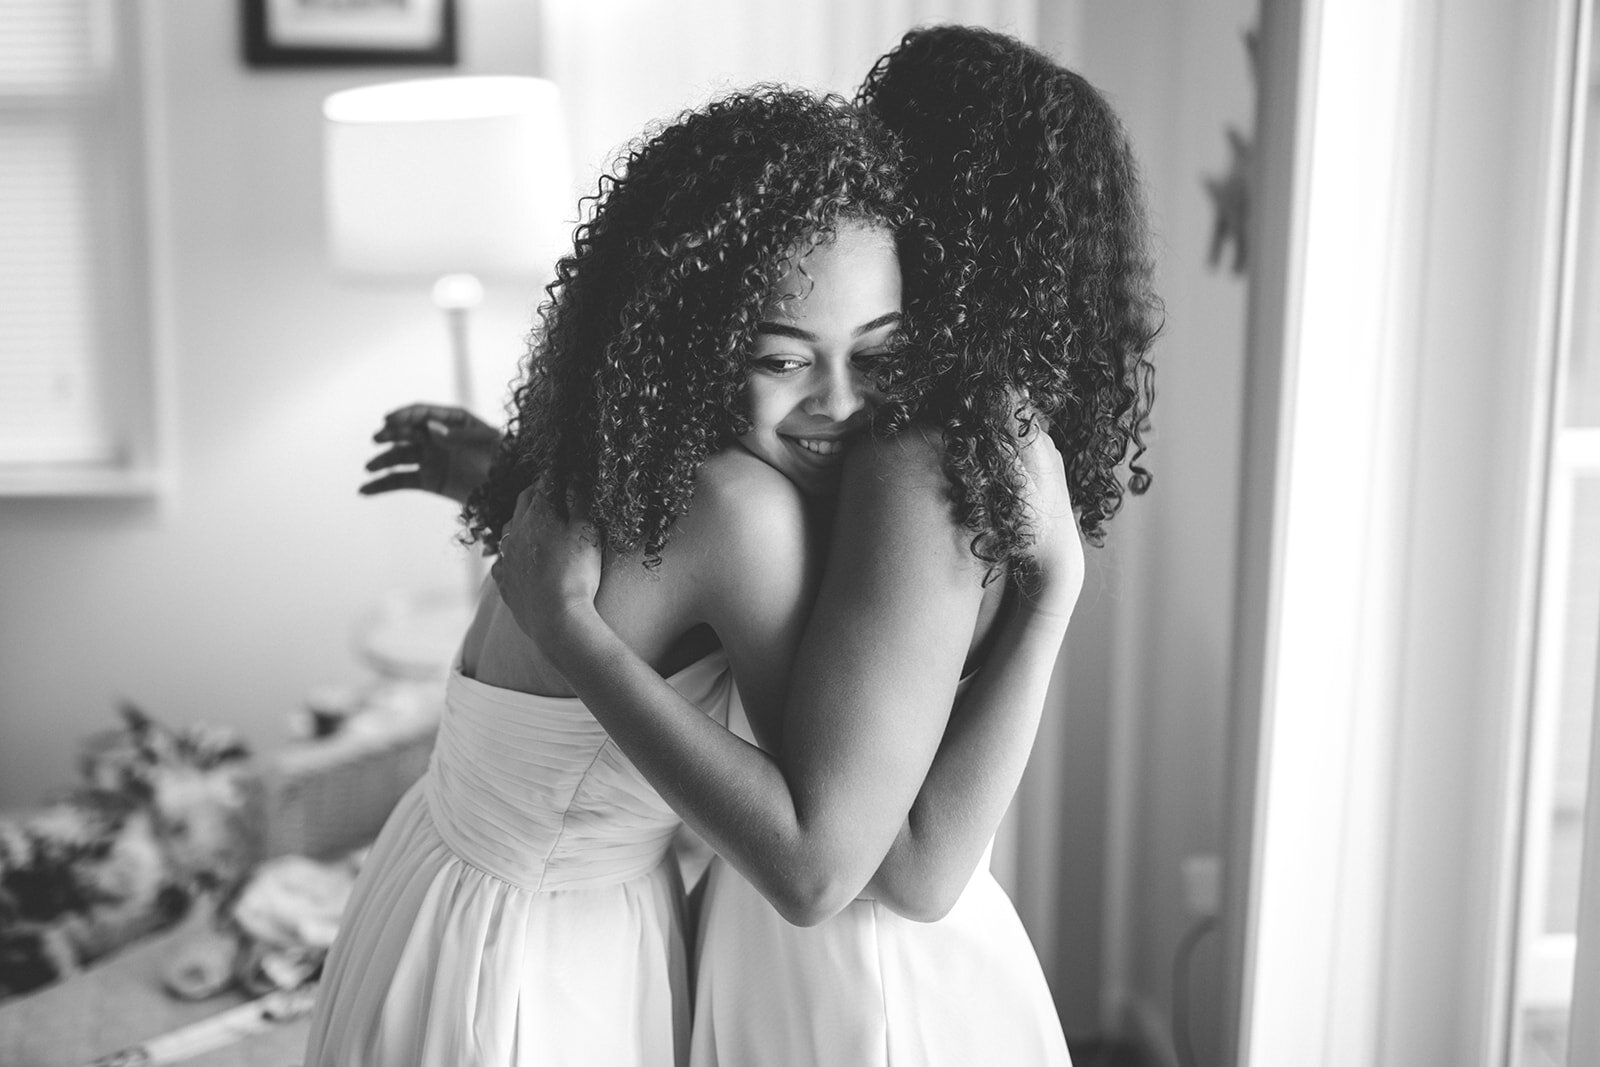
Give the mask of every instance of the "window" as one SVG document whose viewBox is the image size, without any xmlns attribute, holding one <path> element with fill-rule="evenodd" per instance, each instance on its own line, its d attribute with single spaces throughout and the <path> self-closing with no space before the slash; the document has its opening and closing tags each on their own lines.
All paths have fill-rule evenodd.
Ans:
<svg viewBox="0 0 1600 1067">
<path fill-rule="evenodd" d="M 1586 102 L 1578 108 L 1576 185 L 1567 208 L 1573 215 L 1565 228 L 1570 268 L 1568 327 L 1558 360 L 1539 585 L 1539 612 L 1524 823 L 1513 1036 L 1513 1063 L 1525 1067 L 1566 1063 L 1579 927 L 1580 874 L 1584 865 L 1586 807 L 1600 655 L 1600 311 L 1591 297 L 1600 279 L 1600 102 L 1592 42 Z"/>
<path fill-rule="evenodd" d="M 0 491 L 17 494 L 142 492 L 153 486 L 155 383 L 147 308 L 142 137 L 136 4 L 105 0 L 0 0 L 0 278 L 0 479 Z"/>
</svg>

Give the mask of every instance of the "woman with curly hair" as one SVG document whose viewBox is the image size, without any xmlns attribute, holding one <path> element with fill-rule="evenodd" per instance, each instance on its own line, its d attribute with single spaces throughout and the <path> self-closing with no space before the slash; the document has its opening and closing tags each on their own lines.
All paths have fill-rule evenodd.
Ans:
<svg viewBox="0 0 1600 1067">
<path fill-rule="evenodd" d="M 559 267 L 510 431 L 468 513 L 474 535 L 506 552 L 515 546 L 505 533 L 522 488 L 535 484 L 555 503 L 580 496 L 613 563 L 586 602 L 652 680 L 723 737 L 733 674 L 756 722 L 773 722 L 819 572 L 817 527 L 838 478 L 845 441 L 865 430 L 871 393 L 863 368 L 897 347 L 902 299 L 897 244 L 915 252 L 922 242 L 899 192 L 898 156 L 882 133 L 842 102 L 766 89 L 725 99 L 678 121 L 632 151 L 618 177 L 603 179 L 594 214 Z M 557 650 L 525 632 L 489 584 L 447 687 L 448 707 L 428 773 L 399 804 L 369 856 L 328 964 L 309 1043 L 307 1063 L 684 1063 L 689 1052 L 682 889 L 666 849 L 678 820 L 652 786 L 677 776 L 652 756 L 630 764 L 556 665 Z M 907 825 L 906 848 L 871 858 L 876 893 L 891 906 L 911 912 L 949 854 L 923 847 L 905 802 L 893 821 Z M 915 803 L 948 810 L 975 745 L 959 743 L 913 770 Z M 966 704 L 1017 702 L 1016 688 L 983 681 Z M 796 884 L 789 899 L 795 909 L 818 906 L 812 885 Z M 1064 521 L 1049 543 L 1070 557 L 1077 541 Z M 1076 583 L 1050 601 L 1059 614 L 1069 607 Z M 1033 679 L 1048 678 L 1047 656 L 1034 652 Z"/>
<path fill-rule="evenodd" d="M 473 531 L 493 546 L 522 488 L 539 481 L 555 493 L 582 492 L 609 547 L 648 566 L 620 567 L 600 592 L 599 608 L 664 683 L 709 722 L 726 720 L 733 664 L 750 699 L 767 701 L 786 670 L 808 564 L 771 568 L 764 551 L 798 552 L 806 533 L 791 483 L 735 438 L 776 447 L 793 476 L 823 485 L 837 469 L 841 440 L 865 425 L 864 382 L 856 362 L 893 344 L 902 310 L 896 238 L 909 227 L 893 147 L 848 104 L 800 93 L 764 91 L 730 97 L 684 117 L 633 148 L 618 176 L 602 178 L 593 215 L 560 265 L 506 445 L 471 510 Z M 307 1064 L 683 1064 L 688 1054 L 690 1006 L 682 883 L 667 848 L 679 821 L 566 685 L 543 648 L 522 634 L 488 582 L 446 689 L 447 706 L 428 771 L 397 805 L 365 863 L 326 966 L 308 1045 Z M 834 345 L 815 374 L 762 355 L 762 323 L 772 308 L 817 305 L 825 297 L 838 305 L 812 317 Z M 804 270 L 817 277 L 815 292 L 798 285 Z M 840 270 L 852 279 L 846 290 L 831 281 Z"/>
<path fill-rule="evenodd" d="M 1137 454 L 1152 395 L 1147 353 L 1156 329 L 1137 173 L 1120 122 L 1092 86 L 1015 40 L 988 31 L 946 26 L 912 33 L 874 69 L 862 95 L 905 145 L 911 205 L 935 243 L 908 247 L 907 341 L 872 361 L 879 431 L 845 454 L 825 574 L 780 699 L 739 687 L 755 747 L 709 721 L 658 677 L 594 604 L 616 572 L 547 494 L 528 493 L 501 539 L 494 574 L 510 611 L 665 798 L 716 850 L 700 918 L 694 1064 L 1067 1063 L 1067 1050 L 1039 966 L 1010 902 L 980 861 L 1022 773 L 1082 568 L 1075 538 L 1060 537 L 1068 485 L 1083 535 L 1096 542 L 1123 495 L 1116 467 Z M 818 354 L 804 326 L 781 331 L 771 354 L 802 366 Z M 1023 587 L 1030 572 L 1046 579 L 1031 597 Z"/>
</svg>

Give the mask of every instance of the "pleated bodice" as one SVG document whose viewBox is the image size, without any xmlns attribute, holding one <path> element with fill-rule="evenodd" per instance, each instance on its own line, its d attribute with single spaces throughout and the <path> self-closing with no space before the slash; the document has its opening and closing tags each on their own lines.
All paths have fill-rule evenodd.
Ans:
<svg viewBox="0 0 1600 1067">
<path fill-rule="evenodd" d="M 459 858 L 497 878 L 535 892 L 616 885 L 652 871 L 664 857 L 680 820 L 578 699 L 537 696 L 488 685 L 455 671 L 447 683 L 447 706 L 425 783 L 427 807 L 440 838 Z M 723 722 L 733 688 L 725 654 L 719 650 L 667 679 L 684 697 Z"/>
</svg>

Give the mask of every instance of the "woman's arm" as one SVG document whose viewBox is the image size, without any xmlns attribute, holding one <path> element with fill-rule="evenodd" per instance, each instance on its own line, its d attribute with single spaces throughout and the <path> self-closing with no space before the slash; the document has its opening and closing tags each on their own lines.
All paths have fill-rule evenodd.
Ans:
<svg viewBox="0 0 1600 1067">
<path fill-rule="evenodd" d="M 1059 650 L 1083 581 L 1084 559 L 1061 458 L 1047 436 L 1036 432 L 1023 446 L 1024 468 L 1028 477 L 1033 571 L 1026 577 L 1026 595 L 1010 607 L 981 668 L 957 704 L 927 778 L 895 842 L 868 886 L 868 892 L 904 916 L 927 921 L 941 918 L 954 905 L 1015 794 L 1031 752 Z"/>
<path fill-rule="evenodd" d="M 919 439 L 863 446 L 847 465 L 834 557 L 784 705 L 779 672 L 741 669 L 744 597 L 726 586 L 750 562 L 771 571 L 794 562 L 762 553 L 762 542 L 722 545 L 708 583 L 706 617 L 725 639 L 754 726 L 771 731 L 782 710 L 781 760 L 772 758 L 708 722 L 629 650 L 592 609 L 592 582 L 567 583 L 547 547 L 567 534 L 545 511 L 524 511 L 508 536 L 515 551 L 496 571 L 509 605 L 558 605 L 517 617 L 667 800 L 793 922 L 819 922 L 857 895 L 893 845 L 892 860 L 877 888 L 892 906 L 901 904 L 896 886 L 916 886 L 930 869 L 945 871 L 941 885 L 963 886 L 1013 791 L 1031 741 L 1059 634 L 1059 620 L 1030 604 L 1003 629 L 963 714 L 947 734 L 949 710 L 982 595 L 982 569 L 948 515 L 937 449 Z M 925 916 L 940 909 L 925 890 L 907 909 Z M 1013 714 L 989 715 L 979 709 L 996 701 Z M 937 751 L 941 765 L 924 790 Z M 539 533 L 525 554 L 518 541 Z M 545 545 L 542 571 L 534 548 Z"/>
<path fill-rule="evenodd" d="M 639 638 L 609 624 L 618 603 L 670 604 L 667 621 L 677 630 L 707 622 L 720 634 L 747 708 L 781 700 L 819 575 L 797 489 L 774 469 L 744 452 L 714 456 L 702 470 L 691 510 L 681 518 L 655 572 L 626 559 L 606 563 L 602 589 L 600 555 L 580 522 L 563 523 L 533 489 L 522 494 L 491 573 L 518 625 L 562 672 L 567 682 L 661 795 L 714 848 L 731 851 L 734 842 L 772 839 L 774 829 L 795 823 L 788 786 L 776 761 L 732 733 L 672 688 L 633 649 Z M 805 907 L 804 858 L 782 847 L 754 851 L 753 865 L 741 869 L 787 915 Z M 596 590 L 613 611 L 603 618 L 595 606 Z"/>
<path fill-rule="evenodd" d="M 1032 746 L 1059 646 L 1082 578 L 1082 557 L 1060 457 L 1042 432 L 1024 444 L 1025 470 L 1034 484 L 1028 496 L 1043 584 L 1006 619 L 956 715 L 947 711 L 954 691 L 913 684 L 920 676 L 958 673 L 973 632 L 975 608 L 961 614 L 939 583 L 953 580 L 976 592 L 984 569 L 969 552 L 970 533 L 954 524 L 947 501 L 942 449 L 931 437 L 915 434 L 859 447 L 861 465 L 846 475 L 827 572 L 796 665 L 782 724 L 784 761 L 801 783 L 871 780 L 879 756 L 878 739 L 907 723 L 919 741 L 938 730 L 940 743 L 909 810 L 895 805 L 887 814 L 904 818 L 871 883 L 871 891 L 900 913 L 927 920 L 944 915 L 965 886 L 1015 792 Z M 874 800 L 889 805 L 901 783 L 891 781 L 875 794 L 860 786 L 820 789 L 810 797 L 818 825 L 845 822 Z M 844 889 L 859 892 L 861 869 L 855 856 L 839 860 Z M 874 724 L 866 709 L 879 709 L 884 721 Z M 843 906 L 835 897 L 825 907 Z"/>
</svg>

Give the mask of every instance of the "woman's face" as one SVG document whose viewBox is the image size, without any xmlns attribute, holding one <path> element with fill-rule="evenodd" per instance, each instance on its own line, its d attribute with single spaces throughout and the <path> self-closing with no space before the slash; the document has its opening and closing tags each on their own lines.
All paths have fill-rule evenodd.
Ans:
<svg viewBox="0 0 1600 1067">
<path fill-rule="evenodd" d="M 864 357 L 884 352 L 894 341 L 900 328 L 901 275 L 893 237 L 887 229 L 862 223 L 847 223 L 840 226 L 836 238 L 809 251 L 787 271 L 769 302 L 751 354 L 747 394 L 752 430 L 738 438 L 740 445 L 790 478 L 804 493 L 821 494 L 835 489 L 846 439 L 866 429 L 871 409 L 881 398 L 861 370 Z"/>
</svg>

